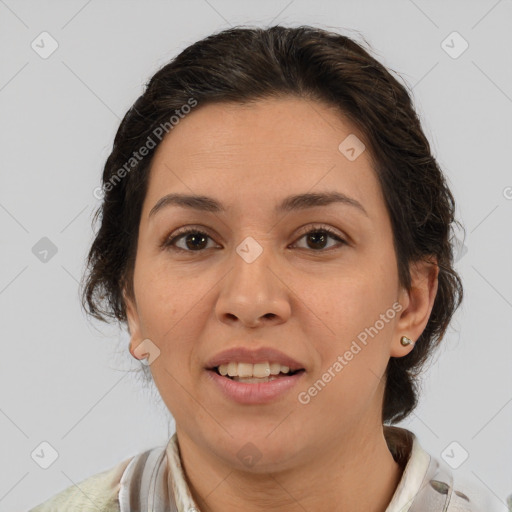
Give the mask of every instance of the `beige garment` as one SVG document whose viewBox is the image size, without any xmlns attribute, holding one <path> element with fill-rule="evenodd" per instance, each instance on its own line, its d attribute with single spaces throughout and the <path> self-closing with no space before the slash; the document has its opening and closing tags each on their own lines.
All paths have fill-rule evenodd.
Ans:
<svg viewBox="0 0 512 512">
<path fill-rule="evenodd" d="M 69 512 L 73 511 L 88 512 L 120 512 L 118 496 L 120 488 L 120 482 L 122 475 L 132 458 L 130 457 L 109 470 L 98 473 L 80 482 L 77 486 L 73 485 L 67 488 L 29 511 L 30 512 Z"/>
</svg>

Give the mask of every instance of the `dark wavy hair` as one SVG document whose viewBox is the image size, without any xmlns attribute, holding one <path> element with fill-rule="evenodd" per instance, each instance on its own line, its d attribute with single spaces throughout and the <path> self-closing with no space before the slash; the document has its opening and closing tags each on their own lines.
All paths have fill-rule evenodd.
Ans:
<svg viewBox="0 0 512 512">
<path fill-rule="evenodd" d="M 454 221 L 455 201 L 433 155 L 407 90 L 390 73 L 358 43 L 344 35 L 310 26 L 289 27 L 274 26 L 267 28 L 236 27 L 213 34 L 191 45 L 154 74 L 139 97 L 125 115 L 117 131 L 112 150 L 103 169 L 102 203 L 94 215 L 93 224 L 101 217 L 101 224 L 90 249 L 81 286 L 82 304 L 87 313 L 106 322 L 108 317 L 126 323 L 126 314 L 123 290 L 133 299 L 133 274 L 141 210 L 147 189 L 152 157 L 160 141 L 155 135 L 164 125 L 169 133 L 172 126 L 169 119 L 195 100 L 199 106 L 222 102 L 248 103 L 266 98 L 290 96 L 321 102 L 334 107 L 361 131 L 384 195 L 391 222 L 400 284 L 410 291 L 411 281 L 409 264 L 421 260 L 431 261 L 434 255 L 439 267 L 438 290 L 428 323 L 411 352 L 402 358 L 390 358 L 385 375 L 386 383 L 382 409 L 382 421 L 390 423 L 401 421 L 413 411 L 418 401 L 418 377 L 423 367 L 443 338 L 452 316 L 462 301 L 463 291 L 461 279 L 453 267 L 453 249 L 450 233 Z"/>
</svg>

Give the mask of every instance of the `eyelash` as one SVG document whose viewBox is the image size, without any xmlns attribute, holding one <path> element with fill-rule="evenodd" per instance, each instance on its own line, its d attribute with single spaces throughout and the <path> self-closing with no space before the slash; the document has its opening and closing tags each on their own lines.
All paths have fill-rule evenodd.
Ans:
<svg viewBox="0 0 512 512">
<path fill-rule="evenodd" d="M 184 238 L 189 234 L 196 234 L 203 235 L 211 239 L 213 238 L 207 233 L 197 228 L 191 227 L 177 232 L 173 237 L 166 237 L 160 245 L 160 247 L 169 250 L 190 253 L 200 253 L 205 251 L 207 249 L 192 250 L 179 248 L 174 245 L 179 239 Z M 316 226 L 307 231 L 302 233 L 298 240 L 312 233 L 325 233 L 330 237 L 338 241 L 341 245 L 339 247 L 349 244 L 335 232 L 327 226 Z M 313 249 L 305 249 L 317 253 L 326 252 L 337 248 L 335 246 L 330 248 L 317 250 Z"/>
</svg>

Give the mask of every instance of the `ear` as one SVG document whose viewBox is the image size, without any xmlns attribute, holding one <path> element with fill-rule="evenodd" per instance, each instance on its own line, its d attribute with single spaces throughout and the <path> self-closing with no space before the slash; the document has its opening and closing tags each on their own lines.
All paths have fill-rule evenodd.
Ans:
<svg viewBox="0 0 512 512">
<path fill-rule="evenodd" d="M 130 346 L 137 345 L 136 341 L 142 339 L 140 320 L 135 300 L 129 296 L 125 289 L 123 289 L 123 297 L 125 305 L 127 321 L 131 340 Z"/>
<path fill-rule="evenodd" d="M 395 329 L 390 351 L 390 357 L 401 357 L 406 355 L 415 347 L 412 344 L 404 347 L 400 342 L 401 336 L 406 336 L 414 342 L 418 339 L 427 325 L 437 292 L 439 268 L 435 257 L 427 258 L 430 261 L 419 261 L 412 263 L 410 267 L 411 279 L 411 290 L 400 289 L 399 301 L 403 308 L 399 318 L 395 325 Z"/>
</svg>

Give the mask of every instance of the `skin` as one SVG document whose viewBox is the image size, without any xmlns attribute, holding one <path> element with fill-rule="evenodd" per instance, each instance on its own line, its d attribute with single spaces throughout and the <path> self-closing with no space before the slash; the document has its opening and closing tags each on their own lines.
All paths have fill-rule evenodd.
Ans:
<svg viewBox="0 0 512 512">
<path fill-rule="evenodd" d="M 149 185 L 142 211 L 134 273 L 134 297 L 125 296 L 132 348 L 149 338 L 161 351 L 150 367 L 156 386 L 175 421 L 181 457 L 191 493 L 202 511 L 324 511 L 385 511 L 403 474 L 386 445 L 381 420 L 385 370 L 390 357 L 403 357 L 414 348 L 400 345 L 402 334 L 416 341 L 427 324 L 437 290 L 438 266 L 423 264 L 412 265 L 412 290 L 400 288 L 390 221 L 368 150 L 351 162 L 337 148 L 350 133 L 365 138 L 337 112 L 323 104 L 289 97 L 261 100 L 250 105 L 223 104 L 200 106 L 182 120 L 159 145 L 152 163 Z M 307 370 L 300 385 L 271 403 L 258 405 L 237 404 L 222 395 L 203 370 L 207 360 L 222 350 L 240 345 L 249 347 L 272 346 L 301 362 Z M 403 307 L 308 404 L 300 404 L 296 396 L 318 380 L 365 328 L 372 326 L 397 300 Z M 350 205 L 334 204 L 274 216 L 273 207 L 289 194 L 340 191 L 363 204 L 368 217 Z M 162 196 L 172 192 L 211 196 L 227 206 L 226 213 L 200 212 L 169 205 L 150 218 L 149 211 Z M 183 238 L 175 243 L 189 253 L 158 247 L 180 227 L 193 225 L 208 233 L 207 246 Z M 263 253 L 250 265 L 236 253 L 237 246 L 249 235 L 261 245 Z M 322 244 L 301 233 L 298 228 L 317 228 L 318 224 L 333 228 L 348 244 L 329 238 Z M 236 454 L 248 441 L 256 446 L 262 457 L 252 468 L 243 464 Z"/>
</svg>

